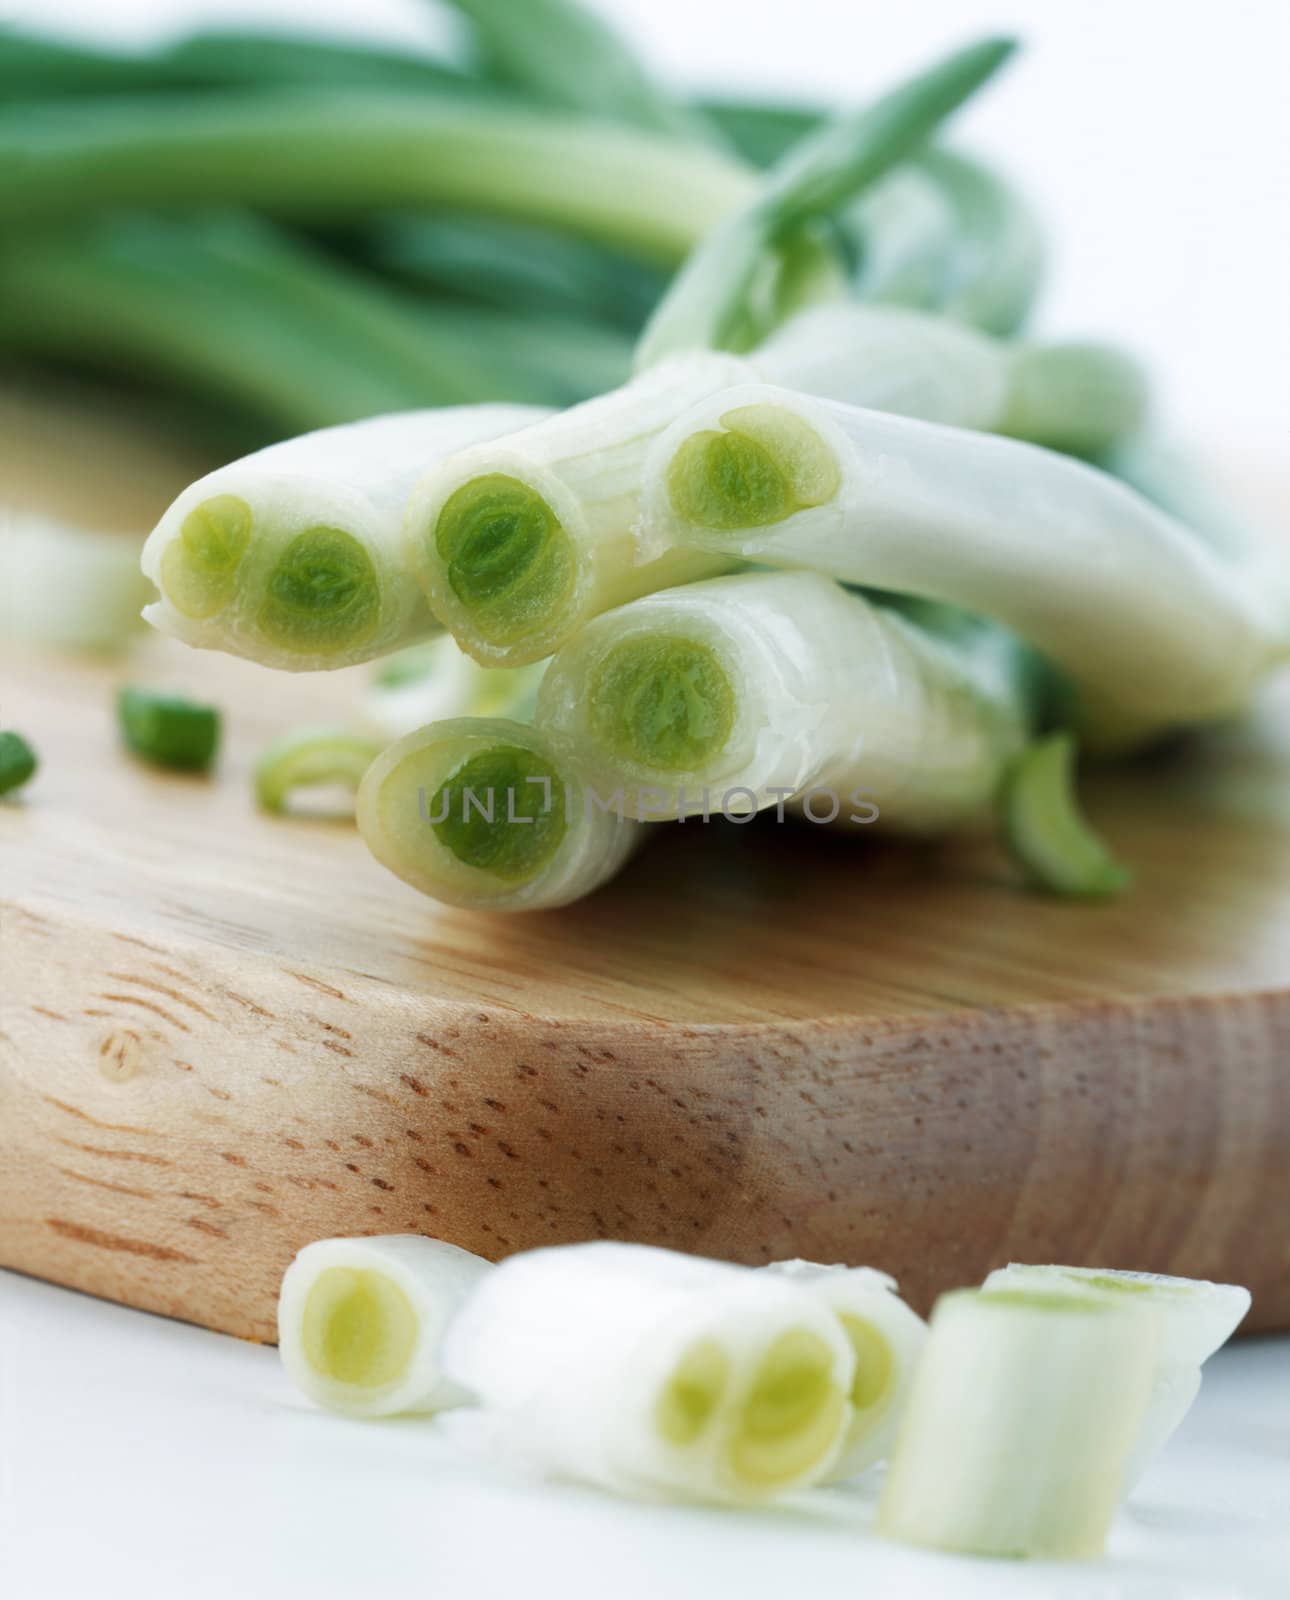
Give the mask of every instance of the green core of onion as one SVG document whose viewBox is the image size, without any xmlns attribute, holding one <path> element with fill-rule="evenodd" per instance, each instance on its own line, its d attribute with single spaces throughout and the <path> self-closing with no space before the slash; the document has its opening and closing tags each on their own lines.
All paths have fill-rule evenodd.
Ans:
<svg viewBox="0 0 1290 1600">
<path fill-rule="evenodd" d="M 233 595 L 237 571 L 249 545 L 253 520 L 250 505 L 235 495 L 219 495 L 201 503 L 183 520 L 179 537 L 167 546 L 162 557 L 160 572 L 162 587 L 171 604 L 188 618 L 203 619 L 226 607 Z"/>
<path fill-rule="evenodd" d="M 588 707 L 590 732 L 608 754 L 644 767 L 667 772 L 701 770 L 729 739 L 735 716 L 735 694 L 728 674 L 711 646 L 682 636 L 642 636 L 621 641 L 600 660 L 590 677 Z"/>
<path fill-rule="evenodd" d="M 270 574 L 257 620 L 263 635 L 284 649 L 304 653 L 340 651 L 362 642 L 376 630 L 380 614 L 379 582 L 370 556 L 359 540 L 340 529 L 316 525 L 291 538 Z"/>
<path fill-rule="evenodd" d="M 689 436 L 677 450 L 668 469 L 668 489 L 674 509 L 685 522 L 717 533 L 775 525 L 799 511 L 824 504 L 835 497 L 841 485 L 841 475 L 833 453 L 810 425 L 791 412 L 772 405 L 758 404 L 734 409 L 720 418 L 721 430 L 702 431 Z"/>
<path fill-rule="evenodd" d="M 544 499 L 525 483 L 507 475 L 490 474 L 466 482 L 449 497 L 439 514 L 434 531 L 435 550 L 446 571 L 448 583 L 460 604 L 469 612 L 473 627 L 487 643 L 511 645 L 569 602 L 575 573 L 572 543 L 556 515 Z"/>
<path fill-rule="evenodd" d="M 841 1313 L 839 1319 L 857 1358 L 850 1399 L 857 1411 L 866 1411 L 878 1405 L 887 1395 L 890 1389 L 894 1364 L 890 1345 L 882 1333 L 863 1317 L 849 1313 Z"/>
<path fill-rule="evenodd" d="M 751 1378 L 727 1445 L 727 1458 L 735 1476 L 751 1486 L 769 1488 L 796 1479 L 818 1462 L 835 1444 L 847 1398 L 834 1380 L 832 1350 L 819 1336 L 804 1329 L 786 1331 L 770 1346 Z"/>
<path fill-rule="evenodd" d="M 730 1364 L 728 1355 L 716 1340 L 704 1339 L 693 1344 L 680 1359 L 663 1389 L 656 1406 L 655 1419 L 658 1430 L 666 1441 L 676 1446 L 686 1446 L 696 1441 L 708 1427 L 720 1406 L 729 1382 Z"/>
<path fill-rule="evenodd" d="M 307 1295 L 303 1316 L 302 1340 L 305 1357 L 322 1379 L 363 1388 L 382 1388 L 398 1380 L 405 1370 L 416 1345 L 417 1321 L 412 1305 L 401 1288 L 387 1276 L 372 1270 L 334 1267 L 321 1272 Z"/>
<path fill-rule="evenodd" d="M 565 784 L 555 765 L 532 751 L 518 746 L 496 746 L 468 759 L 440 786 L 431 804 L 432 825 L 439 843 L 465 865 L 511 883 L 533 878 L 551 862 L 567 830 Z"/>
</svg>

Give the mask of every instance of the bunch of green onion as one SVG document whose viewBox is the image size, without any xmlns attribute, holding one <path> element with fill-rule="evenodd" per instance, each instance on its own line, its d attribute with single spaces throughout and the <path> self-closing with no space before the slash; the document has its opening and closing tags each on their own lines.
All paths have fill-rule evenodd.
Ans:
<svg viewBox="0 0 1290 1600">
<path fill-rule="evenodd" d="M 279 1305 L 279 1343 L 287 1374 L 311 1401 L 349 1416 L 378 1417 L 477 1407 L 492 1446 L 545 1472 L 635 1497 L 749 1506 L 772 1503 L 812 1485 L 850 1481 L 887 1461 L 876 1531 L 904 1542 L 975 1555 L 1071 1559 L 1101 1554 L 1114 1512 L 1196 1399 L 1202 1363 L 1228 1339 L 1249 1308 L 1249 1293 L 1236 1286 L 1122 1271 L 1012 1265 L 991 1275 L 982 1288 L 945 1294 L 927 1325 L 899 1296 L 894 1280 L 873 1269 L 787 1261 L 756 1270 L 641 1245 L 606 1241 L 525 1251 L 496 1267 L 451 1245 L 417 1236 L 322 1240 L 303 1249 L 285 1273 Z"/>
<path fill-rule="evenodd" d="M 147 618 L 184 641 L 290 670 L 324 670 L 387 656 L 358 729 L 297 736 L 267 752 L 257 783 L 267 809 L 284 809 L 294 786 L 337 778 L 357 787 L 359 829 L 378 860 L 425 893 L 459 905 L 537 909 L 584 896 L 619 870 L 659 820 L 775 809 L 838 825 L 943 834 L 995 820 L 1032 881 L 1070 896 L 1113 895 L 1128 876 L 1081 816 L 1072 791 L 1078 746 L 1113 755 L 1244 711 L 1262 678 L 1290 657 L 1290 580 L 1269 549 L 1190 496 L 1178 475 L 1143 470 L 1146 384 L 1129 356 L 1096 342 L 1039 342 L 1022 331 L 1039 283 L 1038 235 L 1026 208 L 992 172 L 937 143 L 944 123 L 1012 54 L 1007 39 L 967 46 L 831 124 L 783 109 L 681 105 L 573 0 L 453 0 L 469 21 L 474 55 L 453 64 L 346 47 L 201 38 L 147 57 L 109 57 L 0 33 L 0 217 L 23 227 L 0 251 L 0 341 L 28 357 L 122 362 L 278 430 L 319 427 L 222 467 L 181 494 L 147 540 L 142 567 L 159 592 Z"/>
</svg>

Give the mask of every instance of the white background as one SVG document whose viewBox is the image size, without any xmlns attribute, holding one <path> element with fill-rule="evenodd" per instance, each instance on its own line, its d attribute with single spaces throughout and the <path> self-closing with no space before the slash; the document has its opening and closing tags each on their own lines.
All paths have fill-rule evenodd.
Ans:
<svg viewBox="0 0 1290 1600">
<path fill-rule="evenodd" d="M 1022 35 L 1026 53 L 959 123 L 964 140 L 1004 165 L 1037 201 L 1051 228 L 1053 269 L 1042 320 L 1051 330 L 1115 334 L 1148 358 L 1159 377 L 1170 420 L 1233 451 L 1267 455 L 1290 444 L 1290 2 L 1273 0 L 898 0 L 598 0 L 672 82 L 707 89 L 744 88 L 851 104 L 929 56 L 980 32 L 1001 29 Z M 432 0 L 2 0 L 0 15 L 47 27 L 140 41 L 197 22 L 278 23 L 425 42 L 445 37 L 449 25 Z"/>
</svg>

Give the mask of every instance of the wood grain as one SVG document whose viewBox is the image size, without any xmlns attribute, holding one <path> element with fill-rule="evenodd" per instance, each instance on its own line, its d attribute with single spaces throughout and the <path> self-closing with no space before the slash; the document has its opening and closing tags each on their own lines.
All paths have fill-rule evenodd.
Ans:
<svg viewBox="0 0 1290 1600">
<path fill-rule="evenodd" d="M 294 1250 L 322 1234 L 425 1230 L 491 1255 L 558 1240 L 626 1236 L 755 1262 L 788 1254 L 871 1262 L 897 1274 L 918 1304 L 1013 1257 L 1156 1269 L 1242 1280 L 1256 1293 L 1250 1327 L 1290 1327 L 1290 685 L 1279 685 L 1250 724 L 1090 782 L 1089 808 L 1139 875 L 1135 894 L 1112 907 L 1073 907 L 1023 895 L 988 838 L 923 849 L 791 826 L 688 824 L 665 831 L 613 887 L 569 910 L 513 919 L 437 908 L 383 872 L 345 824 L 257 816 L 248 785 L 253 752 L 288 725 L 343 714 L 357 675 L 293 678 L 147 640 L 126 665 L 0 656 L 0 721 L 31 733 L 44 765 L 21 799 L 0 805 L 0 1264 L 249 1337 L 271 1338 L 278 1277 Z M 116 748 L 111 691 L 125 677 L 193 688 L 227 707 L 228 749 L 214 782 L 158 775 Z"/>
</svg>

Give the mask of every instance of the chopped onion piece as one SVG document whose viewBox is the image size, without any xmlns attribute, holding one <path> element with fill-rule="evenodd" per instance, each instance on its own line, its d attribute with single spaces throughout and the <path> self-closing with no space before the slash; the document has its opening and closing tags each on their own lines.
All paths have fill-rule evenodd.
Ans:
<svg viewBox="0 0 1290 1600">
<path fill-rule="evenodd" d="M 289 732 L 266 748 L 257 760 L 254 776 L 257 802 L 263 811 L 285 813 L 296 790 L 340 784 L 354 791 L 381 747 L 373 741 L 354 734 L 343 727 L 306 727 Z"/>
<path fill-rule="evenodd" d="M 629 1493 L 734 1503 L 765 1501 L 822 1479 L 837 1456 L 847 1426 L 854 1357 L 837 1318 L 817 1296 L 775 1275 L 639 1245 L 600 1242 L 530 1252 L 510 1258 L 482 1285 L 450 1330 L 443 1355 L 448 1375 L 478 1395 L 495 1428 L 497 1441 L 549 1471 Z"/>
<path fill-rule="evenodd" d="M 444 1376 L 439 1351 L 448 1322 L 491 1268 L 490 1262 L 448 1243 L 410 1234 L 321 1240 L 301 1249 L 286 1271 L 279 1298 L 278 1327 L 281 1359 L 292 1381 L 311 1401 L 332 1410 L 363 1418 L 432 1412 L 465 1403 L 469 1397 Z"/>
<path fill-rule="evenodd" d="M 1102 1552 L 1149 1396 L 1158 1336 L 1158 1320 L 1128 1302 L 1090 1295 L 1007 1289 L 953 1292 L 937 1302 L 885 1480 L 876 1527 L 881 1534 L 904 1542 L 984 1556 L 1065 1559 L 1091 1558 Z"/>
<path fill-rule="evenodd" d="M 18 732 L 11 730 L 0 730 L 0 796 L 18 790 L 32 778 L 38 767 L 37 758 L 29 743 Z"/>
<path fill-rule="evenodd" d="M 906 1403 L 913 1375 L 927 1336 L 927 1324 L 897 1295 L 895 1279 L 870 1268 L 820 1265 L 798 1259 L 773 1264 L 765 1269 L 804 1286 L 837 1314 L 857 1359 L 851 1390 L 852 1416 L 841 1453 L 823 1482 L 835 1482 L 854 1476 L 887 1457 Z"/>
<path fill-rule="evenodd" d="M 1049 1293 L 1093 1294 L 1112 1302 L 1126 1302 L 1158 1316 L 1160 1333 L 1151 1395 L 1126 1473 L 1126 1485 L 1131 1488 L 1184 1419 L 1200 1389 L 1202 1363 L 1230 1338 L 1250 1307 L 1251 1295 L 1244 1287 L 1173 1276 L 1108 1269 L 1013 1264 L 989 1274 L 984 1288 Z"/>
</svg>

